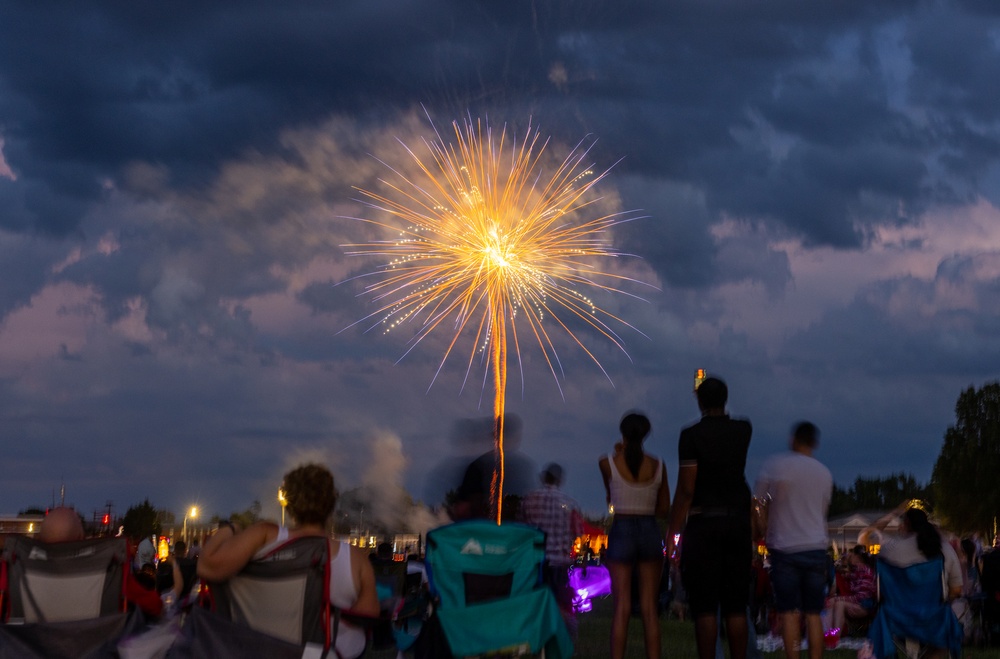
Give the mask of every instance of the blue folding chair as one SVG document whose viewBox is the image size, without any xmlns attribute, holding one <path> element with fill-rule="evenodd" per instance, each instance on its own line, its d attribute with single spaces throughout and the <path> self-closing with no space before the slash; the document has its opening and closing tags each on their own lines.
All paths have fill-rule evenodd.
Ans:
<svg viewBox="0 0 1000 659">
<path fill-rule="evenodd" d="M 942 647 L 958 657 L 961 653 L 963 630 L 945 597 L 943 558 L 937 559 L 903 568 L 894 566 L 882 560 L 877 560 L 879 602 L 877 612 L 869 630 L 874 652 L 877 657 L 895 657 L 898 648 L 904 649 L 909 656 L 920 656 L 929 649 Z"/>
</svg>

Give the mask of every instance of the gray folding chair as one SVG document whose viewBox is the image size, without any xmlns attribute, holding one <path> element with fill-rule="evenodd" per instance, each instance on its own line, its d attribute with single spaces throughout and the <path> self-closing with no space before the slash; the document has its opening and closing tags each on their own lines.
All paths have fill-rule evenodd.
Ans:
<svg viewBox="0 0 1000 659">
<path fill-rule="evenodd" d="M 7 583 L 1 598 L 4 602 L 3 625 L 0 625 L 0 657 L 92 657 L 115 656 L 115 647 L 121 638 L 139 629 L 144 622 L 140 613 L 128 611 L 125 587 L 128 576 L 127 547 L 124 538 L 102 538 L 60 543 L 46 543 L 24 536 L 12 536 L 7 539 L 3 554 Z"/>
</svg>

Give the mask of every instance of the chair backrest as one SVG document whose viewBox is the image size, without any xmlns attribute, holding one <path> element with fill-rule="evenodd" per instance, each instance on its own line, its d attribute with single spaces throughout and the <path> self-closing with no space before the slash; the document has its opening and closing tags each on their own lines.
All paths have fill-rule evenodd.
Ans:
<svg viewBox="0 0 1000 659">
<path fill-rule="evenodd" d="M 387 596 L 394 597 L 399 597 L 403 595 L 405 589 L 407 573 L 407 566 L 405 562 L 399 561 L 379 561 L 372 561 L 372 566 L 375 577 L 376 586 L 381 600 L 383 591 Z"/>
<path fill-rule="evenodd" d="M 441 607 L 463 607 L 477 603 L 508 598 L 532 591 L 541 583 L 542 567 L 545 555 L 545 533 L 536 527 L 514 523 L 499 525 L 487 520 L 476 520 L 451 524 L 428 532 L 426 562 L 430 580 L 435 593 L 440 597 Z"/>
<path fill-rule="evenodd" d="M 876 563 L 878 598 L 880 603 L 887 602 L 890 606 L 904 610 L 915 607 L 924 608 L 931 606 L 937 607 L 945 599 L 947 592 L 942 557 L 905 567 L 899 567 L 880 559 Z"/>
<path fill-rule="evenodd" d="M 542 570 L 545 554 L 545 533 L 536 527 L 514 523 L 498 525 L 486 519 L 456 523 L 429 531 L 427 538 L 426 564 L 431 591 L 439 598 L 435 613 L 453 654 L 462 657 L 498 653 L 536 653 L 544 649 L 545 656 L 556 658 L 572 656 L 572 643 L 552 591 L 542 583 Z"/>
<path fill-rule="evenodd" d="M 944 579 L 944 560 L 940 558 L 906 567 L 898 567 L 879 559 L 876 566 L 878 582 L 879 606 L 869 632 L 876 656 L 888 656 L 895 653 L 894 639 L 913 639 L 929 647 L 944 648 L 960 653 L 963 636 L 962 628 L 946 599 L 946 585 Z"/>
<path fill-rule="evenodd" d="M 233 622 L 297 645 L 320 644 L 327 650 L 331 644 L 331 611 L 329 585 L 330 571 L 330 544 L 326 537 L 299 537 L 280 545 L 263 558 L 251 562 L 236 575 L 224 582 L 210 584 L 211 597 L 216 613 Z"/>
<path fill-rule="evenodd" d="M 99 538 L 70 542 L 47 544 L 26 536 L 9 536 L 2 555 L 7 568 L 7 592 L 5 596 L 6 622 L 62 622 L 94 619 L 125 611 L 127 604 L 125 589 L 127 574 L 127 547 L 125 538 Z"/>
</svg>

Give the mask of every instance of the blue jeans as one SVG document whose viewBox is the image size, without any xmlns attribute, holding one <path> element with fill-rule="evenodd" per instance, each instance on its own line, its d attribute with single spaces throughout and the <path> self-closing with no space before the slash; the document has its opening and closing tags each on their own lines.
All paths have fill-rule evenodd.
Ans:
<svg viewBox="0 0 1000 659">
<path fill-rule="evenodd" d="M 775 599 L 775 607 L 778 612 L 801 611 L 805 613 L 820 613 L 824 607 L 829 571 L 829 558 L 825 550 L 817 550 L 789 553 L 773 550 L 769 551 L 771 566 L 770 577 Z"/>
</svg>

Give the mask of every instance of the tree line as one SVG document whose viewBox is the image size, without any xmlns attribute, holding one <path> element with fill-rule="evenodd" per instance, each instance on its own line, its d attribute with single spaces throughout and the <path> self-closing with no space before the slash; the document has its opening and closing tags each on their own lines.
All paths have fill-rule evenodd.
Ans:
<svg viewBox="0 0 1000 659">
<path fill-rule="evenodd" d="M 900 473 L 878 478 L 858 478 L 850 489 L 834 487 L 829 514 L 833 516 L 859 510 L 890 509 L 909 499 L 920 499 L 928 505 L 934 517 L 944 527 L 961 536 L 977 533 L 988 540 L 997 534 L 997 519 L 1000 514 L 1000 381 L 993 381 L 977 389 L 971 386 L 960 393 L 955 406 L 955 423 L 946 430 L 929 485 L 920 484 L 910 475 Z"/>
<path fill-rule="evenodd" d="M 931 485 L 918 483 L 912 474 L 897 473 L 888 476 L 870 478 L 858 477 L 851 487 L 843 488 L 834 484 L 828 516 L 834 517 L 859 510 L 882 510 L 891 509 L 908 500 L 917 499 L 933 504 L 933 491 Z"/>
<path fill-rule="evenodd" d="M 919 499 L 928 505 L 933 516 L 942 526 L 959 535 L 979 534 L 982 538 L 991 539 L 997 534 L 997 517 L 1000 513 L 1000 382 L 990 382 L 979 388 L 970 387 L 959 394 L 955 407 L 955 423 L 945 431 L 943 443 L 928 484 L 920 484 L 910 475 L 901 473 L 879 478 L 858 478 L 852 487 L 846 489 L 834 486 L 829 515 L 834 516 L 859 510 L 881 510 L 890 509 L 909 499 Z"/>
<path fill-rule="evenodd" d="M 932 483 L 935 499 L 935 514 L 945 527 L 961 535 L 976 533 L 990 539 L 997 533 L 996 522 L 1000 509 L 1000 382 L 991 382 L 978 389 L 970 387 L 961 393 L 955 405 L 956 423 L 945 432 L 943 445 L 932 474 Z"/>
</svg>

